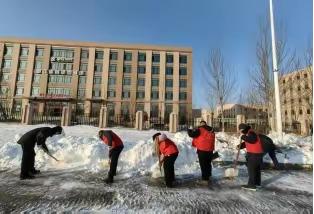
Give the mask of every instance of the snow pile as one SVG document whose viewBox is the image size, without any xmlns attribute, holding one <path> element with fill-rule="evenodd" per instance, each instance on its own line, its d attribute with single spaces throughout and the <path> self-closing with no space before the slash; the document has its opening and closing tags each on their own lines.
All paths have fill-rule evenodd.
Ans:
<svg viewBox="0 0 314 214">
<path fill-rule="evenodd" d="M 97 134 L 98 128 L 85 126 L 77 126 L 73 127 L 65 127 L 66 137 L 54 136 L 47 139 L 46 144 L 53 155 L 61 161 L 58 162 L 48 156 L 39 148 L 35 147 L 36 157 L 36 166 L 42 170 L 53 169 L 86 170 L 92 172 L 97 172 L 109 169 L 108 160 L 108 147 L 98 139 Z M 154 177 L 159 171 L 158 160 L 154 153 L 154 144 L 151 137 L 156 131 L 152 130 L 148 131 L 138 131 L 131 129 L 111 129 L 120 136 L 124 142 L 125 147 L 120 156 L 118 167 L 119 174 L 128 177 L 136 174 L 147 175 L 152 174 Z M 20 167 L 22 152 L 21 146 L 16 143 L 23 133 L 39 126 L 29 126 L 9 125 L 0 123 L 0 135 L 5 137 L 0 139 L 0 169 L 8 168 L 15 169 Z M 287 163 L 312 164 L 312 137 L 302 137 L 290 134 L 284 136 L 281 140 L 276 136 L 270 136 L 274 141 L 282 150 L 284 154 L 278 154 L 277 156 L 280 162 Z M 179 132 L 175 134 L 163 132 L 177 144 L 180 153 L 175 164 L 176 174 L 200 173 L 196 151 L 191 145 L 192 139 L 188 137 L 187 132 Z M 235 157 L 237 152 L 236 145 L 239 144 L 239 136 L 222 133 L 216 133 L 216 150 L 221 156 L 215 161 L 232 161 Z M 241 150 L 240 160 L 245 160 L 244 157 L 245 150 Z M 271 161 L 267 156 L 263 159 L 267 162 Z"/>
</svg>

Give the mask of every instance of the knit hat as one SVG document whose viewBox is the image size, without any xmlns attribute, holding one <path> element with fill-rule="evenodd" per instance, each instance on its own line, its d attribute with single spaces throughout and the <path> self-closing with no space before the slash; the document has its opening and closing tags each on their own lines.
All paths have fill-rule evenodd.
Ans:
<svg viewBox="0 0 314 214">
<path fill-rule="evenodd" d="M 167 139 L 167 136 L 165 134 L 161 134 L 158 138 L 159 138 L 159 141 L 163 141 Z"/>
<path fill-rule="evenodd" d="M 243 123 L 239 124 L 239 128 L 238 126 L 239 130 L 244 130 L 248 128 L 248 125 Z"/>
</svg>

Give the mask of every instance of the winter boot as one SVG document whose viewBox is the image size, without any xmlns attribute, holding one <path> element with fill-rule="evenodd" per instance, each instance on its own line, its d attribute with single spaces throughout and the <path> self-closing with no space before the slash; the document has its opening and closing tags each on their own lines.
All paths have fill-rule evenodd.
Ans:
<svg viewBox="0 0 314 214">
<path fill-rule="evenodd" d="M 113 183 L 113 176 L 108 175 L 108 177 L 109 178 L 105 179 L 105 183 L 109 184 Z"/>
<path fill-rule="evenodd" d="M 27 174 L 21 174 L 20 176 L 20 180 L 30 179 L 34 179 L 36 177 L 34 176 L 29 173 Z"/>
</svg>

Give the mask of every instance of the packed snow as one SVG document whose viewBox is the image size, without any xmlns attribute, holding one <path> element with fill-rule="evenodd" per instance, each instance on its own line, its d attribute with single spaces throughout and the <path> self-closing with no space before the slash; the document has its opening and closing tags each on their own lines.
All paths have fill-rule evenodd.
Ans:
<svg viewBox="0 0 314 214">
<path fill-rule="evenodd" d="M 108 160 L 108 147 L 98 139 L 97 134 L 99 129 L 95 127 L 85 126 L 74 126 L 70 127 L 64 127 L 66 136 L 54 136 L 47 139 L 46 143 L 52 154 L 61 161 L 58 162 L 48 156 L 39 148 L 35 147 L 36 157 L 36 167 L 42 170 L 54 169 L 85 170 L 94 173 L 109 169 Z M 124 143 L 125 147 L 119 158 L 118 171 L 119 177 L 129 177 L 135 175 L 146 175 L 159 176 L 159 170 L 157 158 L 154 154 L 154 144 L 152 140 L 152 136 L 157 130 L 139 131 L 133 129 L 113 128 L 112 130 L 120 136 Z M 33 128 L 40 127 L 40 125 L 32 126 L 13 124 L 0 123 L 0 169 L 19 169 L 22 155 L 22 150 L 20 145 L 15 142 L 25 133 Z M 285 134 L 282 139 L 275 135 L 269 135 L 282 150 L 284 154 L 276 154 L 280 163 L 306 164 L 312 164 L 312 154 L 313 148 L 312 141 L 312 137 L 303 137 L 291 134 Z M 167 136 L 175 142 L 178 147 L 180 153 L 175 164 L 176 174 L 181 174 L 200 173 L 199 167 L 195 150 L 191 145 L 192 139 L 184 132 L 173 133 L 164 132 Z M 216 150 L 221 156 L 214 161 L 232 161 L 235 157 L 237 151 L 235 147 L 239 142 L 239 136 L 222 133 L 216 133 Z M 244 161 L 245 150 L 241 150 L 240 160 Z M 65 189 L 77 184 L 74 183 L 70 184 L 64 184 Z M 267 155 L 264 159 L 265 162 L 272 162 Z"/>
</svg>

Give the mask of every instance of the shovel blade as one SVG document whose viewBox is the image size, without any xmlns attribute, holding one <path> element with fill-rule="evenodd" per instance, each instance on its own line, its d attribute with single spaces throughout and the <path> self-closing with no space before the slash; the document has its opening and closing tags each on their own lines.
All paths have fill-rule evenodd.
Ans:
<svg viewBox="0 0 314 214">
<path fill-rule="evenodd" d="M 237 177 L 239 173 L 239 170 L 235 168 L 227 168 L 225 171 L 225 177 Z"/>
</svg>

